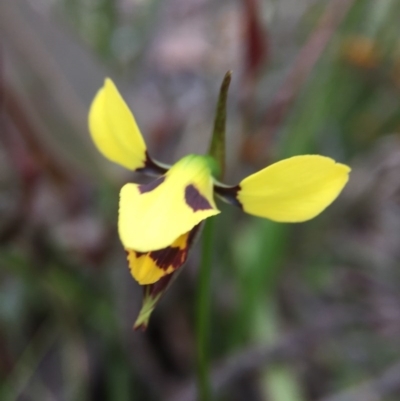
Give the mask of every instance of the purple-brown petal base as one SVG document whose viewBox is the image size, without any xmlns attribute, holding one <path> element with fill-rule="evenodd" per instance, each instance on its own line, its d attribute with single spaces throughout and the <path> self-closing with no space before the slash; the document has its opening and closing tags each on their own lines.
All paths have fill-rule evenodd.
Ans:
<svg viewBox="0 0 400 401">
<path fill-rule="evenodd" d="M 156 161 L 151 158 L 147 151 L 146 152 L 146 158 L 143 167 L 136 170 L 138 172 L 139 172 L 152 176 L 157 176 L 164 175 L 168 170 L 167 166 L 165 166 Z"/>
<path fill-rule="evenodd" d="M 156 188 L 160 185 L 165 181 L 165 176 L 162 176 L 154 180 L 147 184 L 144 184 L 138 185 L 139 192 L 142 194 L 145 193 L 150 192 Z"/>
<path fill-rule="evenodd" d="M 214 187 L 215 193 L 222 199 L 226 202 L 243 210 L 243 206 L 238 199 L 237 196 L 241 188 L 240 185 L 232 186 L 226 186 L 215 184 Z"/>
</svg>

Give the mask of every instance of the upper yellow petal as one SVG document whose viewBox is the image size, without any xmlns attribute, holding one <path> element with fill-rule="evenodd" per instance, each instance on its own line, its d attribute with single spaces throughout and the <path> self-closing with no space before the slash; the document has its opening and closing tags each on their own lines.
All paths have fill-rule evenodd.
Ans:
<svg viewBox="0 0 400 401">
<path fill-rule="evenodd" d="M 350 168 L 344 164 L 336 163 L 333 159 L 317 155 L 304 155 L 289 158 L 276 163 L 244 179 L 239 185 L 237 197 L 245 212 L 270 219 L 279 222 L 301 222 L 311 219 L 320 213 L 335 200 L 347 182 L 349 177 Z"/>
<path fill-rule="evenodd" d="M 120 195 L 119 221 L 118 225 L 120 238 L 125 248 L 141 252 L 146 252 L 161 249 L 170 245 L 181 235 L 188 232 L 196 225 L 205 219 L 219 213 L 213 198 L 213 183 L 209 165 L 207 161 L 203 156 L 189 155 L 177 162 L 165 175 L 146 185 L 126 184 L 122 189 Z"/>
<path fill-rule="evenodd" d="M 108 159 L 125 167 L 130 170 L 135 170 L 145 166 L 146 156 L 146 146 L 135 119 L 111 79 L 107 78 L 103 87 L 99 90 L 94 99 L 90 108 L 89 115 L 89 129 L 94 142 L 101 153 Z"/>
</svg>

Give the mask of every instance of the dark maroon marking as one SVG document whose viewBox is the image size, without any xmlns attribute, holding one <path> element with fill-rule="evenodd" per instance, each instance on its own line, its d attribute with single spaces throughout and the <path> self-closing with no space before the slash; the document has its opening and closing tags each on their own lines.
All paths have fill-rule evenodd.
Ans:
<svg viewBox="0 0 400 401">
<path fill-rule="evenodd" d="M 145 193 L 150 192 L 156 188 L 164 182 L 165 178 L 165 176 L 162 176 L 147 184 L 142 184 L 138 186 L 139 190 L 141 194 Z"/>
<path fill-rule="evenodd" d="M 135 171 L 141 172 L 145 174 L 152 175 L 161 175 L 165 174 L 168 170 L 164 167 L 159 165 L 156 161 L 152 160 L 147 151 L 146 152 L 146 156 L 145 163 L 144 167 L 138 169 Z"/>
<path fill-rule="evenodd" d="M 185 191 L 185 200 L 187 204 L 191 207 L 194 212 L 201 210 L 205 210 L 212 209 L 212 207 L 208 200 L 202 195 L 200 193 L 196 188 L 196 187 L 190 184 L 191 185 L 186 186 Z"/>
<path fill-rule="evenodd" d="M 243 206 L 239 201 L 237 198 L 237 195 L 241 188 L 240 185 L 238 185 L 230 187 L 224 187 L 216 185 L 214 187 L 215 194 L 216 193 L 227 202 L 233 205 L 238 207 L 243 210 Z"/>
<path fill-rule="evenodd" d="M 181 270 L 179 265 L 173 272 L 169 274 L 164 276 L 154 284 L 147 285 L 143 287 L 144 296 L 148 290 L 148 295 L 154 299 L 159 295 L 163 295 L 168 288 L 178 276 Z M 203 221 L 194 227 L 193 227 L 188 236 L 187 243 L 186 254 L 183 261 L 181 265 L 183 265 L 188 257 L 188 253 L 200 230 L 203 223 Z M 144 331 L 146 328 L 145 324 L 134 329 L 140 328 Z M 158 303 L 160 299 L 156 302 Z"/>
<path fill-rule="evenodd" d="M 136 258 L 140 258 L 141 256 L 146 255 L 146 252 L 143 252 L 133 251 L 135 254 Z"/>
<path fill-rule="evenodd" d="M 159 268 L 166 270 L 171 266 L 176 270 L 186 262 L 188 255 L 189 249 L 193 244 L 195 240 L 202 223 L 200 223 L 193 227 L 188 236 L 186 242 L 184 249 L 177 247 L 171 247 L 171 246 L 155 251 L 149 252 L 149 255 Z"/>
<path fill-rule="evenodd" d="M 169 247 L 156 251 L 152 251 L 148 254 L 160 269 L 167 270 L 171 265 L 175 269 L 179 268 L 186 260 L 187 254 L 187 247 L 181 249 L 178 247 Z"/>
<path fill-rule="evenodd" d="M 202 222 L 192 228 L 188 235 L 185 248 L 183 250 L 178 247 L 173 247 L 169 246 L 156 251 L 145 252 L 141 252 L 132 250 L 130 251 L 135 253 L 135 257 L 139 258 L 144 255 L 148 254 L 157 265 L 160 269 L 167 270 L 169 266 L 173 266 L 176 270 L 178 268 L 186 261 L 189 249 L 193 244 L 201 227 Z M 130 250 L 125 250 L 128 258 Z"/>
</svg>

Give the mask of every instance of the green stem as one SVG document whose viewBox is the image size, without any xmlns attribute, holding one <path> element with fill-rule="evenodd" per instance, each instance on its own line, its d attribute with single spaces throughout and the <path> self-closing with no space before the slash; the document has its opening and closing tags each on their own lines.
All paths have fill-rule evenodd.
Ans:
<svg viewBox="0 0 400 401">
<path fill-rule="evenodd" d="M 227 100 L 228 92 L 231 80 L 232 72 L 228 71 L 225 75 L 221 85 L 219 96 L 216 108 L 213 131 L 208 154 L 213 157 L 217 164 L 218 170 L 217 178 L 223 179 L 225 168 L 225 136 L 226 116 Z"/>
<path fill-rule="evenodd" d="M 197 293 L 196 316 L 197 363 L 198 397 L 198 401 L 211 401 L 211 389 L 209 380 L 210 350 L 209 336 L 210 332 L 211 276 L 213 249 L 213 235 L 214 223 L 213 219 L 206 219 L 202 239 L 202 252 L 199 276 L 199 284 Z M 218 168 L 213 173 L 219 178 L 223 178 L 225 165 L 225 140 L 226 108 L 228 91 L 231 79 L 231 71 L 228 71 L 223 79 L 220 91 L 216 109 L 213 132 L 208 154 L 216 163 Z"/>
<path fill-rule="evenodd" d="M 199 282 L 197 295 L 196 316 L 197 357 L 198 401 L 211 401 L 211 391 L 209 379 L 209 361 L 210 357 L 209 352 L 210 317 L 211 293 L 211 272 L 213 244 L 213 236 L 214 220 L 211 218 L 205 222 L 204 230 L 202 236 L 202 252 L 199 276 Z"/>
</svg>

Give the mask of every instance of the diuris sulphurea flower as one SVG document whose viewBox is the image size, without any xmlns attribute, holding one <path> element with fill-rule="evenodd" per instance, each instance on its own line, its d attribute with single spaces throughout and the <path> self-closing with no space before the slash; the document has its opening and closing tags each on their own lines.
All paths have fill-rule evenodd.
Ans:
<svg viewBox="0 0 400 401">
<path fill-rule="evenodd" d="M 106 158 L 130 170 L 157 177 L 148 184 L 125 183 L 120 193 L 118 228 L 121 241 L 126 251 L 130 271 L 135 280 L 144 287 L 144 302 L 135 326 L 145 328 L 151 313 L 159 299 L 186 260 L 191 246 L 203 220 L 221 213 L 214 202 L 214 195 L 241 208 L 244 212 L 279 222 L 302 222 L 314 218 L 334 201 L 348 181 L 350 168 L 327 157 L 316 155 L 300 155 L 279 161 L 244 179 L 237 186 L 228 186 L 217 181 L 214 174 L 216 162 L 209 156 L 189 154 L 171 166 L 166 166 L 151 158 L 134 117 L 112 81 L 108 77 L 92 102 L 89 114 L 89 129 L 95 145 Z"/>
</svg>

